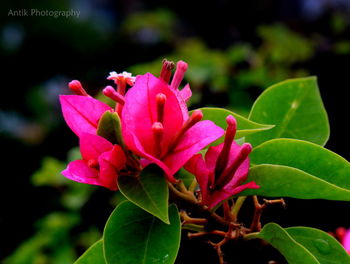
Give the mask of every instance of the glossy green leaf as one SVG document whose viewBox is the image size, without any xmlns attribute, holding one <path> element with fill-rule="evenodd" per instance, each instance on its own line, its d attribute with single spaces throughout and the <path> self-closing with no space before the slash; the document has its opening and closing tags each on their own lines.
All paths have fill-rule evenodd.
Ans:
<svg viewBox="0 0 350 264">
<path fill-rule="evenodd" d="M 297 242 L 303 245 L 312 255 L 316 257 L 320 264 L 336 264 L 340 263 L 345 264 L 350 264 L 350 255 L 346 252 L 342 246 L 336 239 L 325 232 L 317 229 L 305 227 L 291 227 L 285 229 L 292 238 Z"/>
<path fill-rule="evenodd" d="M 292 139 L 275 139 L 263 143 L 254 149 L 250 155 L 251 163 L 256 165 L 261 164 L 274 164 L 287 166 L 297 168 L 316 177 L 320 178 L 328 182 L 343 188 L 350 190 L 350 163 L 337 154 L 326 149 L 316 144 L 304 141 Z"/>
<path fill-rule="evenodd" d="M 260 233 L 253 233 L 246 236 L 247 239 L 258 238 L 262 239 L 268 242 L 280 252 L 285 258 L 289 264 L 320 264 L 316 257 L 302 245 L 295 240 L 294 240 L 292 236 L 288 234 L 288 232 L 278 225 L 274 223 L 269 223 L 264 226 Z"/>
<path fill-rule="evenodd" d="M 234 116 L 237 122 L 237 128 L 236 139 L 252 134 L 266 130 L 268 130 L 274 127 L 274 125 L 270 125 L 260 124 L 252 121 L 231 111 L 225 109 L 219 108 L 203 107 L 205 108 L 199 108 L 203 113 L 203 120 L 211 120 L 217 125 L 225 129 L 227 128 L 226 117 L 230 115 Z"/>
<path fill-rule="evenodd" d="M 101 240 L 99 240 L 88 249 L 86 251 L 74 264 L 104 264 L 106 263 L 104 258 L 103 247 L 103 241 Z"/>
<path fill-rule="evenodd" d="M 266 124 L 272 124 L 276 125 L 274 128 L 252 135 L 247 136 L 246 141 L 256 146 L 265 141 L 275 138 L 292 138 L 306 140 L 323 146 L 327 141 L 329 137 L 329 129 L 328 118 L 322 102 L 315 77 L 308 78 L 303 78 L 287 80 L 272 86 L 265 90 L 255 102 L 250 113 L 249 119 L 255 122 Z"/>
<path fill-rule="evenodd" d="M 163 172 L 158 166 L 154 165 L 150 165 L 143 169 L 138 176 L 122 176 L 122 175 L 118 177 L 118 186 L 120 191 L 127 199 L 143 209 L 148 212 L 157 217 L 165 223 L 169 223 L 168 214 L 168 197 L 169 195 L 167 183 Z"/>
<path fill-rule="evenodd" d="M 122 145 L 123 143 L 121 132 L 121 126 L 120 119 L 117 113 L 108 111 L 106 111 L 102 116 L 98 124 L 97 134 L 105 138 L 114 144 L 117 144 Z"/>
<path fill-rule="evenodd" d="M 261 165 L 254 166 L 250 169 L 247 181 L 254 181 L 261 187 L 258 189 L 247 189 L 240 193 L 240 195 L 258 195 L 268 197 L 290 197 L 302 199 L 324 199 L 333 200 L 350 201 L 350 190 L 345 189 L 328 182 L 298 169 L 286 166 L 278 165 L 263 164 Z"/>
<path fill-rule="evenodd" d="M 156 264 L 170 264 L 174 263 L 179 248 L 181 231 L 179 214 L 175 205 L 171 205 L 169 208 L 170 224 L 166 224 L 156 218 L 128 201 L 120 204 L 111 215 L 105 227 L 104 234 L 104 249 L 106 262 L 109 264 L 147 264 L 151 263 Z"/>
</svg>

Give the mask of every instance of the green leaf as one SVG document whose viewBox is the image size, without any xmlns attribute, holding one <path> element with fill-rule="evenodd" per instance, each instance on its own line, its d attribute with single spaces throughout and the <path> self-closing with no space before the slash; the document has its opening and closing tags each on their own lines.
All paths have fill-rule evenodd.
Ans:
<svg viewBox="0 0 350 264">
<path fill-rule="evenodd" d="M 252 135 L 247 136 L 246 141 L 256 146 L 265 141 L 275 138 L 292 138 L 306 140 L 323 146 L 327 141 L 329 137 L 329 129 L 328 118 L 321 99 L 315 77 L 293 79 L 281 82 L 270 87 L 263 92 L 254 104 L 250 113 L 249 119 L 258 123 L 271 124 L 276 124 L 274 128 Z"/>
<path fill-rule="evenodd" d="M 104 258 L 103 249 L 103 241 L 101 240 L 99 240 L 88 249 L 86 251 L 78 260 L 73 263 L 76 264 L 104 264 L 106 263 Z"/>
<path fill-rule="evenodd" d="M 251 121 L 246 118 L 228 110 L 220 108 L 213 108 L 205 107 L 203 108 L 199 108 L 203 113 L 204 117 L 202 118 L 205 120 L 211 120 L 217 125 L 224 129 L 227 127 L 226 118 L 229 114 L 230 115 L 234 116 L 237 122 L 237 128 L 236 139 L 244 137 L 248 135 L 263 131 L 268 130 L 274 127 L 274 125 L 269 125 L 261 124 Z"/>
<path fill-rule="evenodd" d="M 181 232 L 179 214 L 175 205 L 169 206 L 170 225 L 166 224 L 141 209 L 130 202 L 125 201 L 118 206 L 111 215 L 105 227 L 104 234 L 104 249 L 106 262 L 109 264 L 147 264 L 151 263 L 156 264 L 170 264 L 174 263 L 179 248 Z"/>
<path fill-rule="evenodd" d="M 254 181 L 261 187 L 258 189 L 247 189 L 239 194 L 245 196 L 250 195 L 258 195 L 268 197 L 290 197 L 302 199 L 324 199 L 333 200 L 350 201 L 350 191 L 335 185 L 298 169 L 286 166 L 265 164 L 254 166 L 250 169 L 247 182 Z"/>
<path fill-rule="evenodd" d="M 108 140 L 114 144 L 116 144 L 123 145 L 123 141 L 121 133 L 121 126 L 120 119 L 117 113 L 108 111 L 106 111 L 102 116 L 98 124 L 97 134 L 103 137 Z"/>
<path fill-rule="evenodd" d="M 258 238 L 262 239 L 268 242 L 280 252 L 285 258 L 289 264 L 320 264 L 320 262 L 302 245 L 295 240 L 294 240 L 292 236 L 288 234 L 288 232 L 278 225 L 274 223 L 267 223 L 259 233 L 253 233 L 246 236 L 247 239 Z"/>
<path fill-rule="evenodd" d="M 158 166 L 154 165 L 150 165 L 143 169 L 138 176 L 122 176 L 122 175 L 118 177 L 118 185 L 119 189 L 124 196 L 129 200 L 146 211 L 153 215 L 157 217 L 164 222 L 168 224 L 169 223 L 168 214 L 168 196 L 169 196 L 167 183 L 162 171 Z"/>
<path fill-rule="evenodd" d="M 303 245 L 309 252 L 313 254 L 321 264 L 338 264 L 336 263 L 349 264 L 350 262 L 350 256 L 336 239 L 325 232 L 317 229 L 305 227 L 291 227 L 285 229 L 292 238 L 297 242 Z"/>
<path fill-rule="evenodd" d="M 272 164 L 283 165 L 300 169 L 301 170 L 314 176 L 345 189 L 350 189 L 350 163 L 340 156 L 318 145 L 304 141 L 292 139 L 276 139 L 265 142 L 254 149 L 250 155 L 251 163 L 256 165 L 261 164 Z"/>
</svg>

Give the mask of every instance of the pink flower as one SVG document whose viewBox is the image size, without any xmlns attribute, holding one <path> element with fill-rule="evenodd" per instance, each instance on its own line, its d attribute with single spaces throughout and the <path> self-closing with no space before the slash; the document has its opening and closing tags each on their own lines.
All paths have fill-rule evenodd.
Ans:
<svg viewBox="0 0 350 264">
<path fill-rule="evenodd" d="M 114 71 L 112 72 L 110 72 L 110 75 L 106 78 L 109 80 L 114 80 L 114 82 L 118 85 L 120 83 L 126 83 L 132 87 L 135 81 L 135 77 L 132 76 L 132 74 L 125 71 L 119 74 Z"/>
<path fill-rule="evenodd" d="M 162 78 L 159 79 L 149 73 L 137 77 L 134 85 L 127 93 L 125 97 L 125 102 L 122 114 L 122 132 L 126 146 L 135 153 L 153 163 L 155 163 L 163 169 L 167 176 L 169 181 L 176 182 L 173 176 L 192 156 L 209 144 L 223 135 L 224 131 L 219 127 L 210 121 L 200 121 L 203 116 L 200 110 L 196 111 L 189 118 L 185 100 L 190 95 L 186 88 L 186 95 L 182 96 L 178 90 L 178 86 L 183 78 L 184 69 L 180 68 L 175 74 L 173 81 L 169 87 L 168 82 L 170 78 L 170 74 L 166 70 L 166 74 L 161 73 Z"/>
<path fill-rule="evenodd" d="M 68 167 L 62 173 L 66 178 L 79 182 L 89 184 L 102 186 L 112 190 L 117 190 L 117 180 L 118 172 L 125 167 L 126 159 L 124 152 L 118 145 L 114 145 L 100 136 L 86 133 L 80 133 L 80 150 L 83 159 L 74 161 L 68 164 Z"/>
<path fill-rule="evenodd" d="M 135 81 L 135 77 L 133 77 L 131 73 L 125 72 L 119 74 L 114 71 L 109 73 L 111 74 L 106 78 L 109 80 L 113 80 L 117 86 L 117 91 L 115 91 L 113 87 L 109 86 L 104 89 L 103 93 L 107 96 L 116 101 L 115 111 L 117 112 L 120 117 L 121 117 L 121 115 L 124 103 L 124 97 L 126 90 L 126 85 L 133 86 Z"/>
<path fill-rule="evenodd" d="M 336 229 L 335 235 L 336 237 L 340 242 L 343 246 L 346 251 L 350 254 L 350 229 L 345 229 L 344 227 L 340 227 Z"/>
<path fill-rule="evenodd" d="M 350 252 L 350 230 L 347 230 L 347 231 L 343 239 L 342 244 L 345 249 L 349 254 Z"/>
<path fill-rule="evenodd" d="M 228 126 L 226 131 L 224 143 L 214 147 L 210 147 L 207 152 L 204 161 L 201 154 L 196 155 L 185 165 L 185 169 L 194 174 L 199 184 L 202 196 L 202 203 L 212 208 L 222 201 L 227 199 L 232 196 L 237 194 L 247 188 L 260 188 L 255 182 L 251 182 L 241 185 L 246 179 L 248 174 L 250 162 L 248 156 L 252 149 L 251 145 L 246 143 L 241 146 L 233 141 L 236 131 L 236 121 L 234 117 L 230 115 L 226 119 Z"/>
</svg>

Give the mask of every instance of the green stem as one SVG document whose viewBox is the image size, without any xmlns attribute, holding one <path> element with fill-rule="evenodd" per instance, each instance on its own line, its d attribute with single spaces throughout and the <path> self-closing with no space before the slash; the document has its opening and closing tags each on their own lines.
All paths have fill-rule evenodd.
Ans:
<svg viewBox="0 0 350 264">
<path fill-rule="evenodd" d="M 191 203 L 192 204 L 198 204 L 198 202 L 195 198 L 194 196 L 184 193 L 180 191 L 172 184 L 168 182 L 169 189 L 178 197 Z"/>
<path fill-rule="evenodd" d="M 188 189 L 190 192 L 194 193 L 195 190 L 197 186 L 197 182 L 196 178 L 194 178 Z"/>
<path fill-rule="evenodd" d="M 243 236 L 244 239 L 247 240 L 254 239 L 255 238 L 259 238 L 256 236 L 260 233 L 258 232 L 252 232 L 254 233 L 250 233 Z"/>
<path fill-rule="evenodd" d="M 202 225 L 190 224 L 186 224 L 182 226 L 182 229 L 193 231 L 198 232 L 204 232 L 205 230 L 205 229 Z"/>
<path fill-rule="evenodd" d="M 243 204 L 247 197 L 245 196 L 242 196 L 238 197 L 232 209 L 232 214 L 235 220 L 236 220 L 239 212 Z"/>
<path fill-rule="evenodd" d="M 181 180 L 178 181 L 180 182 L 176 185 L 178 186 L 180 191 L 183 193 L 187 193 L 188 191 L 185 185 L 184 186 L 184 182 Z"/>
</svg>

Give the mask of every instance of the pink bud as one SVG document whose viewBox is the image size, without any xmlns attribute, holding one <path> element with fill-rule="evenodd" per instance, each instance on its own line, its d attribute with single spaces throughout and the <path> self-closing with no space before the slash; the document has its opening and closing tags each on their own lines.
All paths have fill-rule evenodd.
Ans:
<svg viewBox="0 0 350 264">
<path fill-rule="evenodd" d="M 198 110 L 195 110 L 189 119 L 190 120 L 192 121 L 190 122 L 194 124 L 192 126 L 196 123 L 202 120 L 203 116 L 203 115 L 202 111 L 197 109 Z"/>
<path fill-rule="evenodd" d="M 227 124 L 227 128 L 226 130 L 224 144 L 222 149 L 218 157 L 215 168 L 215 177 L 216 179 L 220 178 L 220 176 L 225 169 L 227 165 L 230 153 L 231 146 L 235 136 L 236 132 L 237 123 L 235 119 L 232 115 L 228 115 L 226 119 Z"/>
<path fill-rule="evenodd" d="M 68 85 L 72 92 L 73 92 L 77 95 L 85 96 L 89 96 L 78 80 L 72 80 Z"/>
<path fill-rule="evenodd" d="M 203 115 L 202 111 L 197 109 L 192 114 L 187 120 L 184 124 L 182 128 L 178 132 L 175 136 L 172 142 L 169 147 L 170 150 L 173 150 L 187 131 L 197 123 L 202 120 L 203 116 Z"/>
<path fill-rule="evenodd" d="M 342 241 L 343 240 L 345 235 L 347 232 L 347 230 L 343 227 L 338 227 L 335 232 L 335 234 L 338 239 L 338 240 Z"/>
<path fill-rule="evenodd" d="M 164 129 L 162 123 L 158 122 L 154 122 L 152 126 L 152 130 L 154 139 L 154 147 L 153 145 L 154 151 L 154 155 L 157 157 L 161 157 L 162 147 L 161 143 L 164 131 Z"/>
<path fill-rule="evenodd" d="M 156 96 L 157 114 L 157 122 L 163 123 L 164 115 L 164 109 L 166 100 L 166 96 L 162 93 L 158 93 Z"/>
<path fill-rule="evenodd" d="M 112 86 L 108 86 L 103 89 L 103 94 L 108 97 L 112 99 L 114 101 L 121 104 L 122 105 L 126 104 L 125 103 L 124 97 L 117 92 Z"/>
<path fill-rule="evenodd" d="M 180 85 L 182 80 L 183 80 L 185 72 L 187 71 L 188 65 L 188 64 L 183 61 L 178 61 L 177 64 L 176 71 L 172 80 L 171 84 L 171 88 L 175 90 L 177 90 L 178 89 Z"/>
<path fill-rule="evenodd" d="M 172 71 L 174 68 L 174 63 L 171 61 L 166 60 L 168 59 L 164 59 L 162 69 L 160 75 L 160 79 L 164 80 L 167 83 L 169 83 Z"/>
</svg>

